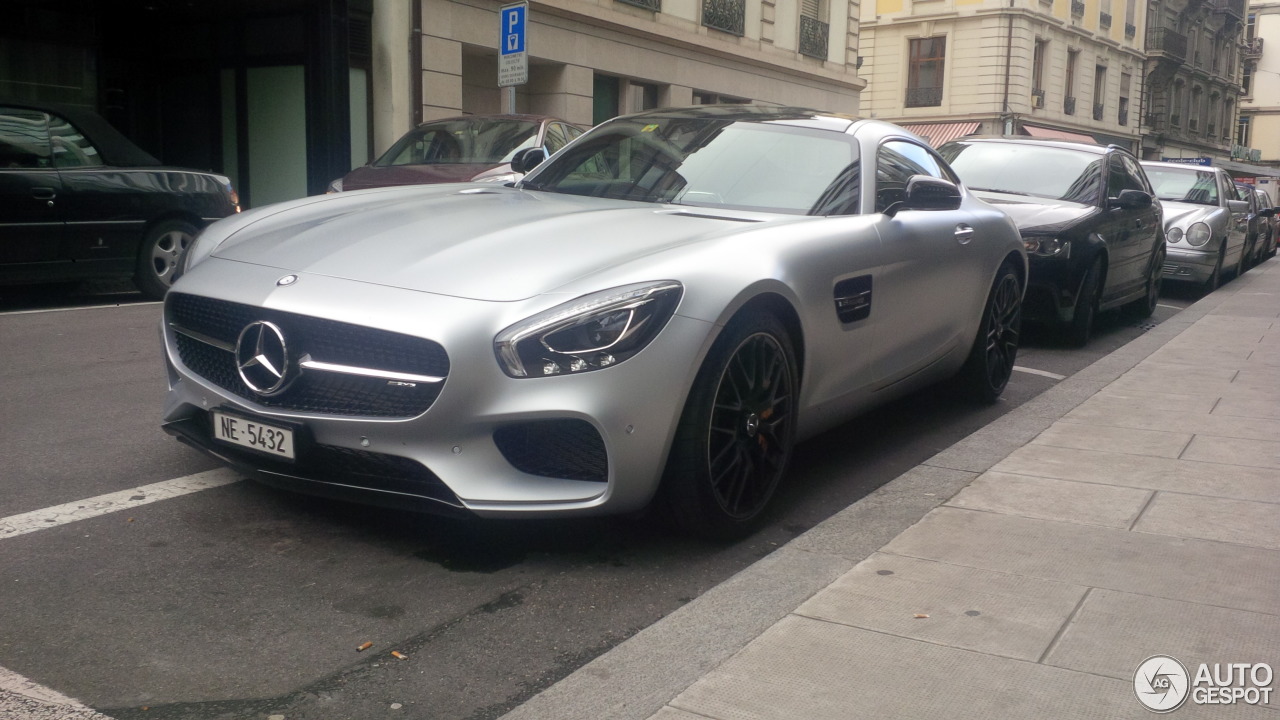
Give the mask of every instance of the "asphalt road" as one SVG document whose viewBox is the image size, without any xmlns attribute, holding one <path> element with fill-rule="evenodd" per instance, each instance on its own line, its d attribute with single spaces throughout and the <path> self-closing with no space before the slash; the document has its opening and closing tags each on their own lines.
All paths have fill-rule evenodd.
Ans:
<svg viewBox="0 0 1280 720">
<path fill-rule="evenodd" d="M 494 718 L 906 470 L 1132 339 L 1197 299 L 1195 294 L 1169 291 L 1152 319 L 1142 323 L 1103 315 L 1097 335 L 1084 349 L 1064 348 L 1044 333 L 1029 332 L 1013 380 L 999 404 L 977 409 L 936 390 L 917 394 L 802 444 L 769 526 L 735 545 L 714 545 L 683 538 L 654 516 L 546 522 L 463 522 L 377 510 L 282 493 L 244 481 L 0 540 L 0 665 L 117 718 L 209 719 L 222 718 Z M 165 382 L 158 335 L 160 307 L 124 290 L 0 294 L 0 519 L 209 470 L 215 465 L 157 429 Z"/>
</svg>

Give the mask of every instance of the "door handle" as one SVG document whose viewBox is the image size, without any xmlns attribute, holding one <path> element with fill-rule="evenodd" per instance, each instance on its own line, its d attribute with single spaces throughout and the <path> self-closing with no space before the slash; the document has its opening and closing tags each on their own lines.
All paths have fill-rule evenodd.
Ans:
<svg viewBox="0 0 1280 720">
<path fill-rule="evenodd" d="M 973 239 L 974 233 L 974 229 L 970 226 L 966 224 L 960 224 L 956 226 L 954 233 L 955 239 L 962 245 L 966 245 Z"/>
<path fill-rule="evenodd" d="M 57 194 L 53 188 L 45 187 L 33 187 L 31 190 L 32 197 L 41 200 L 52 200 Z"/>
</svg>

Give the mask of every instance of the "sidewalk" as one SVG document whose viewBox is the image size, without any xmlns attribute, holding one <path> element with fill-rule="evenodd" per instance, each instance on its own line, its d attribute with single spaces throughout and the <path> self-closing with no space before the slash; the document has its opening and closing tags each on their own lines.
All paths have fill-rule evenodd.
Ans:
<svg viewBox="0 0 1280 720">
<path fill-rule="evenodd" d="M 1151 655 L 1172 655 L 1195 677 L 1201 664 L 1266 663 L 1280 669 L 1280 260 L 1270 260 L 1122 348 L 917 467 L 576 672 L 507 715 L 506 720 L 636 720 L 1012 718 L 1152 718 L 1135 694 L 1135 670 Z M 1201 705 L 1187 699 L 1176 718 L 1280 718 L 1280 692 L 1266 705 Z M 1280 681 L 1262 676 L 1274 691 Z"/>
</svg>

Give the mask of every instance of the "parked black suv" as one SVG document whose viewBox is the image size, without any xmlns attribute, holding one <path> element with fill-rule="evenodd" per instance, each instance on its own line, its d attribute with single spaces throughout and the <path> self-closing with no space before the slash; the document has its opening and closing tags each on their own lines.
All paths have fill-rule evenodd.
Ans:
<svg viewBox="0 0 1280 720">
<path fill-rule="evenodd" d="M 84 110 L 0 99 L 0 284 L 29 284 L 106 277 L 132 277 L 142 293 L 154 298 L 162 297 L 169 286 L 179 256 L 202 226 L 239 210 L 238 199 L 227 177 L 207 172 L 164 167 L 96 115 Z"/>
<path fill-rule="evenodd" d="M 1138 160 L 1124 149 L 1082 143 L 1002 137 L 998 138 L 969 138 L 944 144 L 939 150 L 969 190 L 1008 213 L 1018 225 L 1029 255 L 1030 271 L 1023 318 L 1059 324 L 1068 340 L 1081 346 L 1088 341 L 1096 312 L 1129 304 L 1141 318 L 1152 314 L 1159 296 L 1165 250 L 1161 207 Z"/>
</svg>

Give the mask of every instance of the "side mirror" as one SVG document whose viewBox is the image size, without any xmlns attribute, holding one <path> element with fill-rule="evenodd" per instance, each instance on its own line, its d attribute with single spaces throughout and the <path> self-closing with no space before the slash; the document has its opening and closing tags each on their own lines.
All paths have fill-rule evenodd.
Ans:
<svg viewBox="0 0 1280 720">
<path fill-rule="evenodd" d="M 1152 196 L 1144 191 L 1132 189 L 1126 189 L 1121 191 L 1118 197 L 1108 199 L 1109 206 L 1113 208 L 1130 209 L 1143 209 L 1151 206 L 1153 201 Z"/>
<path fill-rule="evenodd" d="M 514 156 L 510 164 L 513 172 L 521 173 L 522 174 L 527 173 L 535 168 L 548 157 L 546 150 L 541 147 L 532 147 L 520 150 Z"/>
<path fill-rule="evenodd" d="M 892 216 L 903 210 L 954 210 L 959 208 L 961 203 L 961 192 L 957 185 L 946 180 L 924 175 L 913 175 L 908 179 L 902 200 L 887 209 L 886 214 Z"/>
<path fill-rule="evenodd" d="M 1227 200 L 1227 209 L 1232 213 L 1250 213 L 1250 208 L 1248 201 L 1236 200 Z"/>
</svg>

